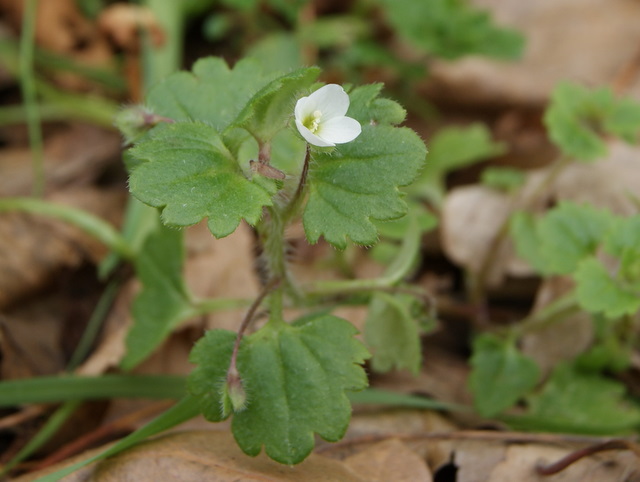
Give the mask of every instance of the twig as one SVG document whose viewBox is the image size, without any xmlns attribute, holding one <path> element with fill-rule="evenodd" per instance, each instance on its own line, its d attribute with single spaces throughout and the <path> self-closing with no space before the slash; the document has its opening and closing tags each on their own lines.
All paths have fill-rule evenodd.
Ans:
<svg viewBox="0 0 640 482">
<path fill-rule="evenodd" d="M 103 441 L 109 437 L 129 429 L 141 420 L 145 419 L 165 410 L 172 402 L 163 401 L 148 406 L 129 414 L 99 428 L 63 446 L 58 450 L 36 464 L 33 470 L 35 471 L 43 469 L 89 448 L 99 442 Z"/>
<path fill-rule="evenodd" d="M 638 447 L 633 442 L 622 440 L 604 440 L 600 437 L 536 433 L 508 432 L 464 430 L 460 431 L 427 433 L 405 433 L 371 434 L 342 441 L 317 448 L 316 453 L 325 453 L 357 445 L 377 443 L 392 438 L 408 441 L 421 441 L 425 440 L 448 441 L 458 440 L 463 441 L 518 443 L 571 444 L 592 444 L 596 441 L 600 446 L 612 442 L 619 442 Z"/>
<path fill-rule="evenodd" d="M 556 474 L 560 472 L 579 460 L 585 457 L 593 455 L 600 452 L 614 450 L 627 450 L 631 451 L 638 457 L 640 457 L 640 446 L 632 441 L 616 439 L 589 446 L 575 451 L 567 455 L 554 463 L 547 465 L 538 465 L 535 470 L 539 475 L 548 476 Z"/>
</svg>

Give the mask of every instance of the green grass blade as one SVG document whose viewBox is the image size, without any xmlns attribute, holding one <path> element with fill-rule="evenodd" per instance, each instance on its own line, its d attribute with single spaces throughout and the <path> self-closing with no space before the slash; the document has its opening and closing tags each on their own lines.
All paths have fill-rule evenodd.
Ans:
<svg viewBox="0 0 640 482">
<path fill-rule="evenodd" d="M 188 395 L 175 405 L 163 413 L 146 425 L 127 436 L 105 451 L 97 455 L 39 478 L 34 482 L 55 482 L 61 479 L 67 475 L 89 464 L 109 457 L 127 449 L 151 436 L 155 435 L 197 416 L 200 412 L 197 400 Z"/>
<path fill-rule="evenodd" d="M 349 398 L 353 404 L 359 404 L 388 405 L 400 407 L 429 409 L 430 410 L 440 410 L 464 412 L 472 411 L 472 409 L 464 405 L 439 401 L 419 396 L 397 393 L 378 389 L 371 388 L 358 392 L 349 393 Z"/>
<path fill-rule="evenodd" d="M 33 403 L 54 403 L 77 400 L 121 398 L 177 399 L 185 395 L 185 378 L 181 376 L 161 375 L 106 375 L 98 377 L 88 377 L 68 375 L 18 380 L 0 382 L 0 407 L 5 407 Z"/>
</svg>

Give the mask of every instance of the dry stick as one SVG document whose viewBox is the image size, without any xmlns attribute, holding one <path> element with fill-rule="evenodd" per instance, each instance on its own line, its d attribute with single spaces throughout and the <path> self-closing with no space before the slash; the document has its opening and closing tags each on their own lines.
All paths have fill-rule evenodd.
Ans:
<svg viewBox="0 0 640 482">
<path fill-rule="evenodd" d="M 501 432 L 481 430 L 464 430 L 460 431 L 428 433 L 415 433 L 377 434 L 367 435 L 346 440 L 317 448 L 315 453 L 324 453 L 359 445 L 376 443 L 394 438 L 406 441 L 426 441 L 430 440 L 439 441 L 464 441 L 518 443 L 565 444 L 591 444 L 598 442 L 597 446 L 615 442 L 634 446 L 633 451 L 638 453 L 637 445 L 632 442 L 621 439 L 603 441 L 603 437 L 582 436 L 555 434 L 544 434 L 513 432 Z"/>
<path fill-rule="evenodd" d="M 108 424 L 104 425 L 89 433 L 63 446 L 58 450 L 39 462 L 34 466 L 33 471 L 41 470 L 89 448 L 95 444 L 102 441 L 111 436 L 119 434 L 124 430 L 129 430 L 138 422 L 165 410 L 170 405 L 175 402 L 163 401 L 165 402 L 158 402 L 126 415 Z"/>
<path fill-rule="evenodd" d="M 548 476 L 557 474 L 582 458 L 593 455 L 600 452 L 612 450 L 630 450 L 638 457 L 640 457 L 640 446 L 633 441 L 619 440 L 611 440 L 577 450 L 567 455 L 556 462 L 548 465 L 538 465 L 535 470 L 539 475 Z"/>
<path fill-rule="evenodd" d="M 42 415 L 49 410 L 50 406 L 42 404 L 40 405 L 35 405 L 29 406 L 16 413 L 0 418 L 0 430 L 5 430 L 26 422 Z"/>
</svg>

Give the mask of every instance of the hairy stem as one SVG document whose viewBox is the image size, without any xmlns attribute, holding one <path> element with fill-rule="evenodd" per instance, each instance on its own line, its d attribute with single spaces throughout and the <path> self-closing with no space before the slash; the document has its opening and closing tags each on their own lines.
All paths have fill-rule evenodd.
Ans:
<svg viewBox="0 0 640 482">
<path fill-rule="evenodd" d="M 272 278 L 264 287 L 262 291 L 254 301 L 247 312 L 241 324 L 237 334 L 232 353 L 229 368 L 227 374 L 227 379 L 234 379 L 238 377 L 237 362 L 237 357 L 240 345 L 245 332 L 253 319 L 258 308 L 267 295 L 277 288 L 280 283 L 280 279 Z"/>
</svg>

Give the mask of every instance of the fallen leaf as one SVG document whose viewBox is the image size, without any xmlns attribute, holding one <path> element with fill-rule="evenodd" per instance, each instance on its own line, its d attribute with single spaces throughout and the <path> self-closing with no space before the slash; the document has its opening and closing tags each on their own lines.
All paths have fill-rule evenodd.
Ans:
<svg viewBox="0 0 640 482">
<path fill-rule="evenodd" d="M 521 349 L 523 354 L 534 359 L 545 378 L 558 363 L 571 360 L 588 349 L 594 338 L 594 326 L 589 314 L 581 312 L 565 319 L 560 323 L 553 323 L 530 332 L 524 335 L 521 340 Z M 545 280 L 538 290 L 532 312 L 533 314 L 570 291 L 574 283 L 567 277 L 555 277 Z"/>
<path fill-rule="evenodd" d="M 556 83 L 561 80 L 569 80 L 593 86 L 609 84 L 623 68 L 636 57 L 640 38 L 640 31 L 637 27 L 637 19 L 640 15 L 640 5 L 637 1 L 604 2 L 597 0 L 539 0 L 535 2 L 523 2 L 519 0 L 473 0 L 471 4 L 488 11 L 497 23 L 518 30 L 524 34 L 527 43 L 521 61 L 505 63 L 476 56 L 470 56 L 454 62 L 436 60 L 431 67 L 430 90 L 432 96 L 441 100 L 488 105 L 503 104 L 538 105 L 545 103 Z M 640 96 L 640 81 L 637 77 L 630 90 L 634 96 Z"/>
<path fill-rule="evenodd" d="M 44 148 L 44 173 L 46 181 L 46 192 L 50 193 L 92 183 L 104 172 L 107 167 L 118 162 L 120 158 L 121 144 L 120 138 L 116 133 L 92 126 L 75 124 L 47 137 Z M 0 150 L 0 164 L 2 168 L 2 176 L 0 176 L 0 196 L 22 196 L 31 194 L 33 179 L 32 152 L 27 148 L 10 147 Z"/>
<path fill-rule="evenodd" d="M 556 482 L 571 482 L 575 481 L 588 482 L 618 482 L 637 480 L 640 475 L 640 464 L 638 458 L 629 452 L 619 451 L 606 452 L 582 459 L 554 476 L 549 477 L 538 475 L 535 471 L 535 467 L 540 464 L 549 464 L 565 456 L 570 451 L 562 448 L 549 446 L 528 444 L 522 445 L 512 444 L 506 450 L 504 460 L 496 464 L 489 474 L 486 482 L 503 482 L 507 481 L 532 482 L 546 482 L 552 480 Z"/>
<path fill-rule="evenodd" d="M 81 14 L 75 0 L 49 0 L 38 3 L 35 31 L 35 39 L 38 46 L 55 53 L 71 57 L 80 64 L 96 67 L 110 67 L 114 59 L 113 54 L 105 38 L 99 31 L 94 24 Z M 22 14 L 25 0 L 0 0 L 0 12 L 7 21 L 16 31 L 20 30 L 22 22 Z M 54 75 L 56 82 L 68 88 L 85 90 L 94 87 L 84 77 L 67 71 L 59 71 Z"/>
<path fill-rule="evenodd" d="M 229 433 L 216 431 L 201 431 L 169 434 L 139 445 L 127 451 L 91 466 L 64 479 L 69 482 L 87 480 L 102 482 L 133 480 L 142 482 L 147 481 L 175 480 L 200 482 L 205 481 L 229 482 L 242 480 L 319 482 L 324 481 L 361 482 L 367 480 L 350 471 L 345 464 L 313 453 L 301 464 L 291 467 L 279 464 L 269 459 L 263 453 L 256 457 L 249 457 L 242 453 Z M 21 482 L 31 481 L 71 463 L 74 459 L 44 471 L 16 479 Z"/>
<path fill-rule="evenodd" d="M 345 459 L 344 463 L 355 473 L 364 479 L 371 482 L 412 482 L 416 481 L 425 482 L 432 482 L 431 473 L 423 459 L 403 442 L 393 438 L 374 445 L 360 452 Z"/>
<path fill-rule="evenodd" d="M 106 252 L 106 248 L 96 240 L 69 224 L 52 219 L 30 214 L 14 212 L 0 214 L 0 308 L 8 306 L 55 281 L 55 276 L 60 270 L 77 267 L 85 260 L 98 261 Z M 113 221 L 117 219 L 123 205 L 124 197 L 122 190 L 103 190 L 91 188 L 89 189 L 77 189 L 49 197 L 52 201 L 71 206 L 81 208 L 98 216 Z"/>
</svg>

